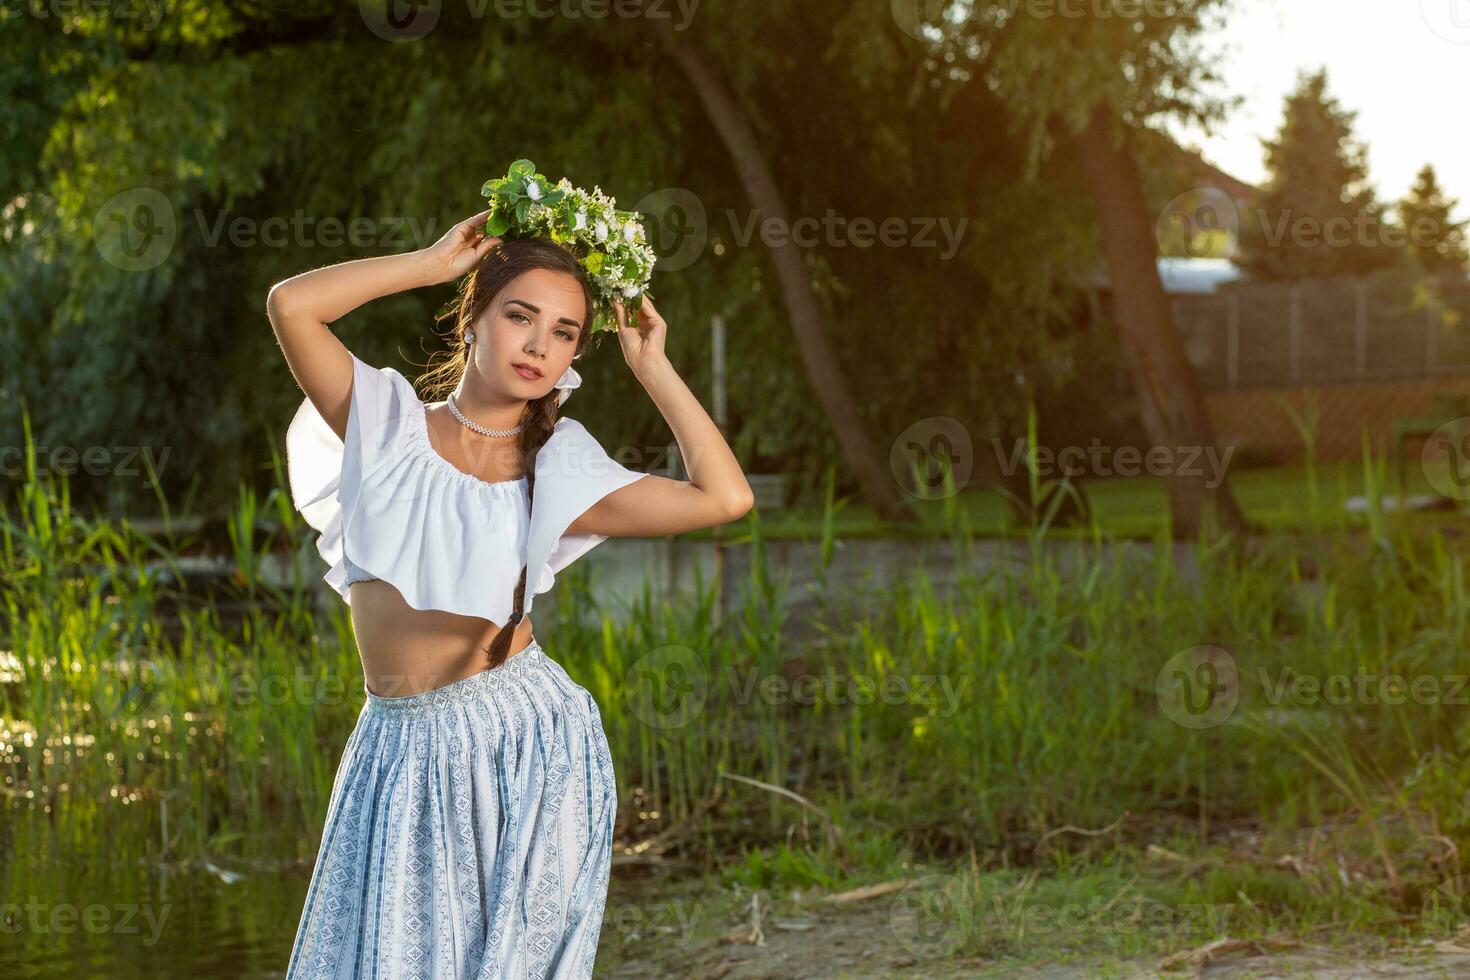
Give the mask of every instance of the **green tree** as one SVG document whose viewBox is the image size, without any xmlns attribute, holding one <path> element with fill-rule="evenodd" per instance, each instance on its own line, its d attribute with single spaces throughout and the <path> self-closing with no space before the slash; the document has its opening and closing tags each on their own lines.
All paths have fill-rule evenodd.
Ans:
<svg viewBox="0 0 1470 980">
<path fill-rule="evenodd" d="M 860 403 L 838 357 L 800 245 L 784 237 L 769 247 L 778 285 L 802 363 L 863 497 L 882 517 L 898 520 L 912 518 L 864 422 Z M 724 78 L 717 63 L 694 42 L 676 32 L 666 20 L 649 18 L 664 51 L 684 76 L 730 156 L 751 207 L 766 219 L 790 228 L 793 216 L 749 115 Z"/>
<path fill-rule="evenodd" d="M 669 342 L 696 391 L 706 388 L 708 314 L 727 313 L 733 441 L 746 460 L 813 480 L 843 456 L 815 377 L 794 342 L 787 283 L 761 233 L 738 240 L 750 217 L 768 222 L 684 70 L 640 25 L 560 16 L 548 20 L 471 15 L 469 5 L 445 5 L 432 32 L 413 43 L 391 43 L 370 31 L 356 2 L 313 0 L 287 12 L 178 0 L 154 29 L 83 10 L 63 27 L 53 18 L 0 21 L 0 40 L 44 72 L 44 112 L 23 101 L 43 86 L 23 73 L 1 73 L 0 123 L 28 140 L 11 148 L 15 198 L 0 252 L 0 353 L 27 369 L 3 380 L 45 411 L 46 443 L 171 446 L 164 487 L 173 495 L 195 479 L 210 502 L 229 495 L 240 478 L 265 477 L 263 441 L 300 400 L 262 319 L 269 284 L 308 267 L 430 243 L 450 220 L 478 208 L 481 182 L 519 155 L 615 194 L 628 207 L 659 188 L 690 188 L 708 211 L 708 243 L 692 265 L 656 275 L 655 294 L 677 329 Z M 895 492 L 886 457 L 904 425 L 937 415 L 961 418 L 978 439 L 1011 434 L 1034 387 L 1071 369 L 1065 340 L 1034 340 L 1069 316 L 1092 255 L 1074 184 L 1062 171 L 1023 181 L 1024 142 L 1006 132 L 1003 103 L 977 88 L 952 99 L 911 84 L 927 55 L 871 28 L 894 24 L 881 5 L 823 0 L 701 19 L 680 43 L 699 45 L 752 129 L 790 217 L 905 218 L 905 234 L 925 236 L 929 248 L 819 242 L 794 251 L 830 346 L 876 450 L 885 494 Z M 438 346 L 428 327 L 447 290 L 417 290 L 368 304 L 336 326 L 352 348 L 374 363 L 420 362 Z M 652 447 L 667 441 L 667 430 L 619 367 L 616 346 L 604 344 L 588 364 L 598 382 L 578 394 L 579 418 L 615 418 L 619 444 Z M 96 219 L 105 211 L 136 230 L 170 214 L 178 239 L 156 267 L 124 270 L 106 258 Z M 329 240 L 322 226 L 373 217 L 370 240 Z M 303 232 L 266 242 L 268 224 L 301 216 Z M 114 197 L 143 187 L 160 193 L 157 209 Z M 7 398 L 0 421 L 19 443 L 18 402 Z M 948 219 L 963 231 L 952 252 L 933 219 Z M 947 151 L 958 133 L 986 152 Z"/>
<path fill-rule="evenodd" d="M 1415 183 L 1408 194 L 1397 206 L 1400 222 L 1408 238 L 1410 252 L 1425 272 L 1433 276 L 1463 276 L 1470 258 L 1465 237 L 1466 222 L 1456 222 L 1453 215 L 1459 203 L 1448 197 L 1440 186 L 1434 166 L 1426 164 L 1419 173 Z"/>
<path fill-rule="evenodd" d="M 283 420 L 300 400 L 264 320 L 264 295 L 272 283 L 309 267 L 431 244 L 448 224 L 481 208 L 480 185 L 518 156 L 559 162 L 558 170 L 580 183 L 599 183 L 629 204 L 650 189 L 647 159 L 678 159 L 661 101 L 633 76 L 608 85 L 608 68 L 568 43 L 554 59 L 524 21 L 473 16 L 465 5 L 448 5 L 432 38 L 394 44 L 371 31 L 356 3 L 315 0 L 286 11 L 178 0 L 154 26 L 89 8 L 67 18 L 0 17 L 0 45 L 35 62 L 47 82 L 0 71 L 0 131 L 29 133 L 24 146 L 8 146 L 6 184 L 21 191 L 0 215 L 0 354 L 25 370 L 6 373 L 1 419 L 9 446 L 19 444 L 21 400 L 29 405 L 43 446 L 140 446 L 161 461 L 164 487 L 174 499 L 194 489 L 210 504 L 227 498 L 240 479 L 268 479 L 266 436 L 280 444 Z M 375 363 L 421 362 L 438 348 L 432 316 L 452 295 L 447 287 L 400 294 L 365 306 L 336 325 L 349 345 Z M 655 413 L 629 395 L 636 383 L 616 365 L 615 343 L 596 352 L 605 381 L 579 396 L 589 419 L 621 401 L 634 407 L 618 414 L 618 445 L 643 447 L 642 466 L 668 438 Z M 152 498 L 135 457 L 77 482 L 78 499 L 105 496 L 119 506 Z M 675 317 L 691 295 L 716 291 L 716 271 L 704 266 L 666 284 L 667 311 Z M 127 251 L 166 239 L 158 254 L 135 263 Z M 681 357 L 693 331 L 671 338 L 671 353 Z M 642 122 L 636 139 L 626 138 L 634 115 Z"/>
<path fill-rule="evenodd" d="M 1221 117 L 1228 103 L 1213 94 L 1219 79 L 1200 42 L 1222 15 L 1224 0 L 1182 0 L 1163 11 L 1131 3 L 1064 16 L 1057 6 L 958 0 L 936 4 L 900 3 L 909 33 L 925 40 L 935 49 L 931 71 L 936 84 L 981 85 L 1006 102 L 1015 129 L 1024 136 L 1034 173 L 1047 158 L 1058 158 L 1075 172 L 1088 193 L 1110 279 L 1122 357 L 1132 379 L 1146 436 L 1151 445 L 1201 451 L 1216 444 L 1213 428 L 1195 373 L 1185 354 L 1157 269 L 1156 211 L 1148 199 L 1146 173 L 1150 160 L 1140 136 L 1169 118 L 1209 122 Z M 1203 473 L 1181 469 L 1165 478 L 1174 535 L 1193 539 L 1205 525 L 1207 508 L 1219 528 L 1236 531 L 1246 525 L 1227 480 L 1211 487 Z"/>
<path fill-rule="evenodd" d="M 1283 122 L 1275 138 L 1264 141 L 1268 178 L 1242 222 L 1241 249 L 1237 260 L 1249 275 L 1261 280 L 1284 281 L 1342 276 L 1359 278 L 1390 266 L 1395 260 L 1385 210 L 1369 185 L 1365 148 L 1352 137 L 1355 114 L 1345 110 L 1328 94 L 1326 69 L 1300 77 L 1297 88 L 1286 100 Z"/>
<path fill-rule="evenodd" d="M 897 225 L 900 240 L 890 245 L 847 235 L 840 224 L 816 246 L 779 243 L 766 248 L 781 294 L 783 311 L 806 292 L 804 323 L 830 342 L 831 356 L 854 391 L 862 429 L 879 436 L 878 479 L 893 488 L 892 447 L 912 444 L 911 427 L 947 417 L 960 420 L 974 438 L 974 485 L 992 481 L 1024 495 L 1027 474 L 992 448 L 1025 432 L 1025 403 L 1043 387 L 1062 390 L 1076 375 L 1077 313 L 1096 258 L 1087 222 L 1078 222 L 1080 190 L 1074 175 L 1049 166 L 1040 181 L 1026 174 L 1025 141 L 1009 130 L 1006 104 L 980 87 L 942 89 L 922 84 L 929 53 L 898 32 L 888 5 L 850 0 L 812 0 L 701 19 L 685 37 L 670 38 L 669 60 L 687 80 L 691 131 L 709 134 L 690 141 L 724 147 L 745 196 L 741 217 L 823 219 Z M 782 361 L 797 361 L 797 351 L 779 335 L 770 338 L 771 378 Z M 823 389 L 798 383 L 781 382 L 803 399 L 820 398 Z M 785 406 L 791 396 L 763 383 L 761 400 Z M 768 200 L 774 184 L 784 211 Z M 807 437 L 786 430 L 784 440 Z"/>
</svg>

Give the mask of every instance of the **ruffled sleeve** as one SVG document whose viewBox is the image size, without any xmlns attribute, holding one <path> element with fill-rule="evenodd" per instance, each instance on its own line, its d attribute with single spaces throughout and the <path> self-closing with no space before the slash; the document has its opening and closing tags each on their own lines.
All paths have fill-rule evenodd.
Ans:
<svg viewBox="0 0 1470 980">
<path fill-rule="evenodd" d="M 563 417 L 538 453 L 535 467 L 536 477 L 527 545 L 527 583 L 537 583 L 524 600 L 525 611 L 529 613 L 533 596 L 551 589 L 556 573 L 606 539 L 605 535 L 565 533 L 574 521 L 605 496 L 648 475 L 628 469 L 611 458 L 579 421 Z"/>
<path fill-rule="evenodd" d="M 352 354 L 353 375 L 346 441 L 340 440 L 309 398 L 304 398 L 287 429 L 286 444 L 288 480 L 293 503 L 308 525 L 320 532 L 316 549 L 330 567 L 323 579 L 348 601 L 343 544 L 343 515 L 353 513 L 364 477 L 387 455 L 412 407 L 408 399 L 418 400 L 410 381 L 393 368 L 375 368 Z"/>
</svg>

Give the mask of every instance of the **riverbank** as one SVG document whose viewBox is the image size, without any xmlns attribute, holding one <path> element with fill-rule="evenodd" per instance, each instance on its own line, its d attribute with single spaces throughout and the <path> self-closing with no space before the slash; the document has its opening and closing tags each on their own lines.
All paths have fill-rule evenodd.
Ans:
<svg viewBox="0 0 1470 980">
<path fill-rule="evenodd" d="M 618 598 L 590 562 L 558 576 L 556 615 L 537 625 L 545 647 L 598 702 L 619 780 L 615 888 L 649 885 L 655 903 L 695 888 L 714 934 L 696 933 L 682 962 L 761 971 L 762 944 L 719 939 L 741 927 L 812 952 L 817 897 L 939 875 L 940 884 L 839 902 L 853 929 L 912 966 L 851 949 L 855 969 L 919 970 L 1153 963 L 1215 943 L 1287 934 L 1303 944 L 1380 942 L 1384 951 L 1453 939 L 1467 918 L 1457 899 L 1470 826 L 1465 814 L 1470 587 L 1461 550 L 1445 535 L 1377 510 L 1363 527 L 1196 546 L 1026 536 L 1004 547 L 954 534 L 947 564 L 906 554 L 887 562 L 834 539 L 789 561 L 757 534 L 727 566 L 732 597 L 721 616 L 711 588 L 680 596 L 650 585 Z M 209 593 L 189 588 L 171 543 L 127 525 L 84 520 L 38 483 L 0 534 L 6 660 L 0 673 L 0 885 L 43 911 L 2 955 L 31 976 L 73 976 L 77 962 L 125 976 L 137 963 L 189 964 L 197 976 L 275 969 L 294 932 L 335 769 L 365 696 L 349 618 L 340 603 L 321 603 L 319 564 L 304 536 L 290 549 L 240 533 L 231 575 L 214 576 Z M 60 951 L 56 927 L 100 903 L 106 916 L 157 912 L 158 942 L 142 948 L 138 931 L 74 929 Z M 1132 901 L 1168 923 L 1139 935 L 1113 914 Z M 620 951 L 614 924 L 608 961 L 663 969 L 646 951 Z M 905 939 L 873 932 L 896 909 L 913 921 Z M 253 528 L 259 509 L 247 494 L 231 526 Z M 1078 909 L 1060 931 L 1031 921 Z M 643 897 L 614 904 L 637 922 Z"/>
</svg>

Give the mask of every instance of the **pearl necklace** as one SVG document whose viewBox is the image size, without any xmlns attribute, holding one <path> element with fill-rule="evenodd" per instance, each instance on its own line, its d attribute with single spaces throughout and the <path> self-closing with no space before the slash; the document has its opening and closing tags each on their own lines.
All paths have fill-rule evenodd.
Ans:
<svg viewBox="0 0 1470 980">
<path fill-rule="evenodd" d="M 509 429 L 493 429 L 482 426 L 468 419 L 459 409 L 453 400 L 453 396 L 449 396 L 446 400 L 447 406 L 456 419 L 469 428 L 485 436 L 503 438 L 510 437 L 518 434 L 523 429 L 523 422 Z"/>
</svg>

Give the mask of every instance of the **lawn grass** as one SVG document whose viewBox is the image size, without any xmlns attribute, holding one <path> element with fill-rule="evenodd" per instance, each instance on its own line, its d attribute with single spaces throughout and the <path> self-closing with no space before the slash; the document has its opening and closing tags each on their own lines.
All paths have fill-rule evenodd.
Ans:
<svg viewBox="0 0 1470 980">
<path fill-rule="evenodd" d="M 1296 532 L 1320 530 L 1322 526 L 1361 527 L 1367 523 L 1364 515 L 1346 511 L 1348 499 L 1368 495 L 1370 482 L 1359 459 L 1321 463 L 1231 469 L 1228 479 L 1245 518 L 1265 532 Z M 1151 539 L 1166 525 L 1167 498 L 1163 479 L 1149 475 L 1088 480 L 1084 487 L 1100 531 L 1113 538 Z M 845 499 L 832 519 L 833 534 L 845 538 L 907 537 L 944 537 L 952 534 L 951 516 L 946 514 L 943 501 L 914 499 L 916 521 L 902 524 L 880 519 L 867 504 Z M 1024 530 L 1000 491 L 990 488 L 970 488 L 957 493 L 952 506 L 973 534 L 980 537 L 1012 536 Z M 761 533 L 769 539 L 811 539 L 820 537 L 825 516 L 824 502 L 818 500 L 760 513 Z M 1406 468 L 1405 496 L 1437 495 L 1423 466 L 1416 461 Z M 1427 529 L 1461 520 L 1452 510 L 1416 512 L 1411 518 Z M 1080 525 L 1052 527 L 1053 536 L 1092 536 L 1092 527 Z M 749 535 L 751 517 L 728 526 L 724 533 L 731 537 Z M 1312 497 L 1315 478 L 1317 499 Z M 689 537 L 708 537 L 707 532 Z"/>
</svg>

